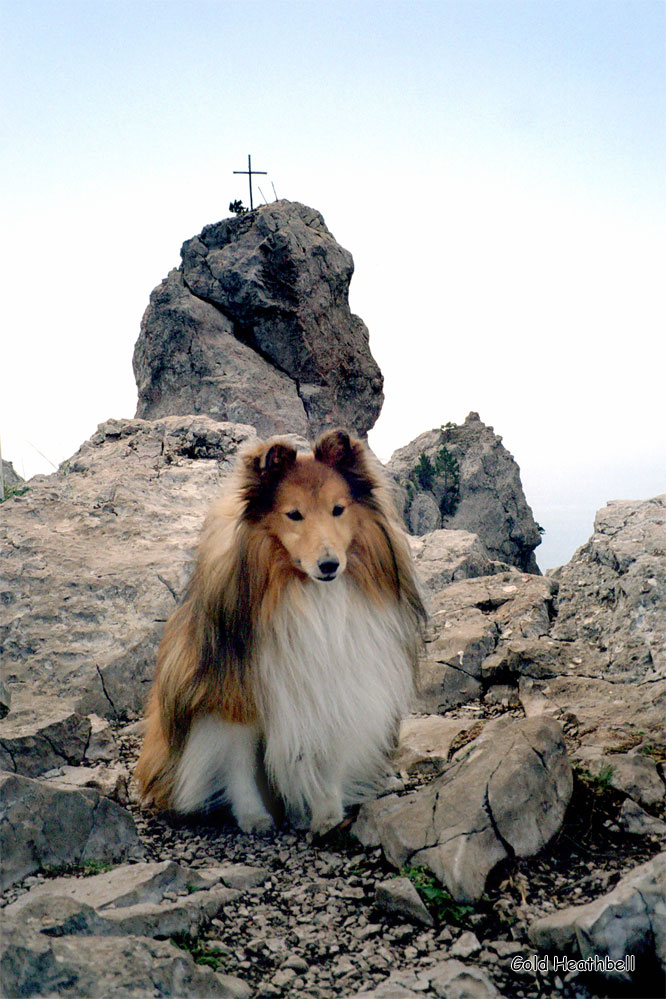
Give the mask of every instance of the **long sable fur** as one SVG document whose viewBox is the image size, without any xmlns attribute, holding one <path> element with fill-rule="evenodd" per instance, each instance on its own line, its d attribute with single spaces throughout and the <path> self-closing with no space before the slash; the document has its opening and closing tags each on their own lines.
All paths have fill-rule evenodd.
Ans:
<svg viewBox="0 0 666 999">
<path fill-rule="evenodd" d="M 296 462 L 296 451 L 290 444 L 278 441 L 268 447 L 263 443 L 242 456 L 236 494 L 214 507 L 204 524 L 195 567 L 184 602 L 168 620 L 158 652 L 156 674 L 147 709 L 147 733 L 135 774 L 145 801 L 161 808 L 168 807 L 176 768 L 193 720 L 204 714 L 218 714 L 228 720 L 249 723 L 257 720 L 252 674 L 258 647 L 270 628 L 271 617 L 287 587 L 300 585 L 304 575 L 294 568 L 281 544 L 263 528 L 263 518 L 271 511 L 277 487 Z M 367 596 L 380 604 L 388 599 L 397 603 L 409 626 L 405 628 L 405 651 L 415 670 L 425 611 L 414 580 L 407 543 L 381 468 L 362 442 L 337 429 L 322 436 L 313 449 L 315 458 L 343 475 L 360 513 L 361 529 L 348 550 L 347 573 Z"/>
</svg>

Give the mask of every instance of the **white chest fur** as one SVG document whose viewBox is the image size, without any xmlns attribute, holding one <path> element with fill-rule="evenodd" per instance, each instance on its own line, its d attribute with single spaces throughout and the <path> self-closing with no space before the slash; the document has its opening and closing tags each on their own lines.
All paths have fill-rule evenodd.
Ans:
<svg viewBox="0 0 666 999">
<path fill-rule="evenodd" d="M 266 745 L 266 762 L 269 773 L 286 802 L 298 811 L 327 795 L 332 784 L 340 787 L 346 804 L 369 792 L 385 770 L 385 758 L 401 716 L 407 711 L 411 689 L 411 669 L 405 654 L 400 616 L 392 605 L 381 607 L 370 601 L 345 576 L 328 583 L 309 581 L 292 593 L 280 608 L 261 651 L 258 664 L 258 697 Z"/>
</svg>

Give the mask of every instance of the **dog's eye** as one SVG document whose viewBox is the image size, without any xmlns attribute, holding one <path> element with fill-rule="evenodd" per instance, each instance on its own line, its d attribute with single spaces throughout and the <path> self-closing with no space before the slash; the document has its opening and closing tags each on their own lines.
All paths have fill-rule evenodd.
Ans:
<svg viewBox="0 0 666 999">
<path fill-rule="evenodd" d="M 297 510 L 291 510 L 286 513 L 286 515 L 290 520 L 295 521 L 300 521 L 304 519 L 302 514 Z"/>
<path fill-rule="evenodd" d="M 337 517 L 341 516 L 343 514 L 345 509 L 342 505 L 336 504 L 332 510 L 332 516 Z"/>
</svg>

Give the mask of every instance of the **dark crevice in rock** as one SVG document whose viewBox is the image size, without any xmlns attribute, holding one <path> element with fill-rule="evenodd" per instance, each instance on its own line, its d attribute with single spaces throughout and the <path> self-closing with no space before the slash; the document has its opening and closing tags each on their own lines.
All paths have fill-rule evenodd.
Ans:
<svg viewBox="0 0 666 999">
<path fill-rule="evenodd" d="M 172 596 L 175 602 L 178 603 L 179 598 L 177 593 L 168 581 L 159 573 L 157 573 L 157 577 L 161 583 L 165 586 Z"/>
<path fill-rule="evenodd" d="M 120 718 L 118 711 L 117 711 L 113 701 L 109 695 L 105 684 L 103 675 L 98 665 L 95 666 L 101 685 L 103 693 L 107 700 L 113 712 L 115 718 Z"/>
</svg>

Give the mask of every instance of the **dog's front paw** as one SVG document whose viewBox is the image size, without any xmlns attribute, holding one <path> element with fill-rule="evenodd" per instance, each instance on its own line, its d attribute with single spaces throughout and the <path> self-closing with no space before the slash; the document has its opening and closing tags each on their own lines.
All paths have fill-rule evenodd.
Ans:
<svg viewBox="0 0 666 999">
<path fill-rule="evenodd" d="M 344 812 L 341 804 L 337 802 L 331 802 L 321 809 L 313 810 L 312 819 L 310 825 L 310 832 L 312 836 L 323 836 L 341 823 L 344 817 Z"/>
<path fill-rule="evenodd" d="M 248 833 L 267 834 L 273 829 L 275 824 L 273 819 L 269 813 L 265 812 L 249 813 L 236 816 L 239 827 L 243 833 Z"/>
</svg>

